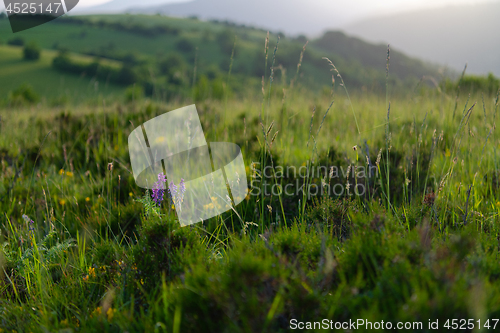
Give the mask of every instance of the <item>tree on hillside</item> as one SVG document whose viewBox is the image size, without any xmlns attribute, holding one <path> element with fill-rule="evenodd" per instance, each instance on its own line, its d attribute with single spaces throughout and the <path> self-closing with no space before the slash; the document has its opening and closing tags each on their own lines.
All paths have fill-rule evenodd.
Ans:
<svg viewBox="0 0 500 333">
<path fill-rule="evenodd" d="M 30 42 L 25 46 L 23 51 L 24 57 L 25 60 L 34 61 L 38 60 L 40 57 L 41 52 L 40 49 L 36 43 L 32 42 Z"/>
<path fill-rule="evenodd" d="M 7 101 L 10 106 L 29 105 L 37 103 L 40 99 L 39 95 L 36 93 L 31 85 L 24 83 L 13 91 L 10 92 Z"/>
<path fill-rule="evenodd" d="M 25 43 L 23 38 L 19 37 L 14 37 L 16 38 L 9 39 L 7 43 L 8 45 L 15 46 L 24 46 Z"/>
<path fill-rule="evenodd" d="M 235 41 L 235 34 L 234 30 L 226 29 L 217 34 L 216 40 L 219 45 L 222 51 L 226 54 L 230 54 L 232 53 Z"/>
<path fill-rule="evenodd" d="M 184 53 L 190 53 L 194 51 L 195 47 L 191 41 L 189 39 L 185 38 L 181 38 L 176 44 L 176 48 L 180 51 Z"/>
<path fill-rule="evenodd" d="M 166 58 L 162 59 L 159 63 L 159 67 L 161 74 L 167 75 L 172 73 L 177 70 L 181 70 L 185 67 L 185 62 L 181 54 L 175 53 L 170 53 Z"/>
</svg>

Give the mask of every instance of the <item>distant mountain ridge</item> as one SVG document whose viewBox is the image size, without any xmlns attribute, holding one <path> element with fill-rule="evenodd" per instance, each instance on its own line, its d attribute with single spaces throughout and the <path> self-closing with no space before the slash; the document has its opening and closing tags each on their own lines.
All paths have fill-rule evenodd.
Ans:
<svg viewBox="0 0 500 333">
<path fill-rule="evenodd" d="M 454 6 L 398 14 L 366 20 L 347 26 L 343 30 L 347 33 L 361 38 L 367 41 L 389 43 L 396 48 L 413 56 L 447 65 L 457 70 L 463 69 L 464 65 L 468 64 L 467 72 L 484 74 L 491 72 L 500 77 L 500 2 L 486 4 Z"/>
<path fill-rule="evenodd" d="M 491 72 L 500 77 L 500 43 L 496 42 L 500 28 L 500 2 L 486 3 L 475 5 L 460 5 L 407 12 L 362 20 L 356 23 L 349 23 L 355 17 L 361 17 L 369 14 L 369 8 L 358 8 L 355 15 L 349 5 L 335 5 L 324 2 L 314 2 L 303 0 L 256 0 L 252 1 L 236 0 L 197 0 L 180 2 L 175 0 L 151 0 L 146 3 L 138 3 L 133 0 L 114 0 L 85 10 L 92 12 L 123 12 L 149 14 L 159 13 L 170 16 L 185 17 L 195 16 L 204 19 L 225 20 L 294 35 L 304 34 L 317 37 L 326 30 L 339 29 L 370 42 L 389 44 L 394 48 L 402 51 L 409 55 L 428 61 L 445 65 L 459 72 L 468 62 L 468 72 L 484 74 Z"/>
<path fill-rule="evenodd" d="M 113 0 L 102 4 L 89 7 L 76 7 L 74 13 L 122 13 L 133 7 L 137 7 L 139 3 L 135 0 Z M 148 0 L 148 6 L 155 6 L 164 5 L 170 0 Z M 180 2 L 184 0 L 180 0 Z"/>
<path fill-rule="evenodd" d="M 273 1 L 263 0 L 246 1 L 242 0 L 196 0 L 182 3 L 169 3 L 164 5 L 145 7 L 134 6 L 128 10 L 132 13 L 154 14 L 159 13 L 171 16 L 179 16 L 183 17 L 194 16 L 204 19 L 210 19 L 227 20 L 235 22 L 292 34 L 318 34 L 328 28 L 338 27 L 347 22 L 351 13 L 344 9 L 334 10 L 332 5 L 303 0 L 277 0 Z"/>
</svg>

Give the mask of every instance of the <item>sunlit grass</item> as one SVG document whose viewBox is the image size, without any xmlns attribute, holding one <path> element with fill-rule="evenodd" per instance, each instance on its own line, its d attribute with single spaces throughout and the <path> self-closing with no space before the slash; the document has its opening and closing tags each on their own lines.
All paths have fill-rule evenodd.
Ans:
<svg viewBox="0 0 500 333">
<path fill-rule="evenodd" d="M 229 98 L 225 101 L 204 100 L 196 104 L 207 140 L 234 142 L 241 146 L 247 166 L 259 161 L 261 170 L 272 162 L 275 167 L 318 165 L 351 168 L 376 165 L 378 172 L 375 178 L 350 177 L 323 181 L 355 184 L 363 181 L 370 191 L 365 197 L 288 195 L 252 195 L 235 209 L 242 221 L 231 212 L 191 227 L 180 228 L 174 212 L 165 201 L 160 215 L 148 214 L 137 200 L 145 194 L 133 182 L 126 141 L 132 130 L 149 119 L 192 102 L 140 100 L 126 105 L 112 100 L 61 108 L 41 106 L 3 110 L 0 145 L 1 166 L 0 183 L 3 247 L 0 316 L 4 330 L 38 331 L 68 328 L 85 331 L 197 331 L 203 326 L 208 331 L 287 331 L 290 318 L 308 321 L 330 318 L 341 321 L 362 317 L 375 321 L 407 321 L 455 318 L 496 319 L 500 311 L 498 232 L 500 197 L 497 123 L 498 97 L 483 95 L 462 96 L 457 100 L 457 116 L 453 118 L 456 93 L 424 87 L 403 96 L 388 96 L 391 104 L 389 117 L 385 96 L 352 91 L 348 100 L 344 89 L 335 88 L 334 93 L 311 93 L 299 85 L 294 88 L 264 82 L 264 94 L 249 92 L 240 98 Z M 320 177 L 310 177 L 299 182 L 322 186 Z M 270 182 L 283 185 L 296 179 L 278 179 L 274 173 Z M 247 181 L 252 180 L 252 169 L 247 169 Z"/>
</svg>

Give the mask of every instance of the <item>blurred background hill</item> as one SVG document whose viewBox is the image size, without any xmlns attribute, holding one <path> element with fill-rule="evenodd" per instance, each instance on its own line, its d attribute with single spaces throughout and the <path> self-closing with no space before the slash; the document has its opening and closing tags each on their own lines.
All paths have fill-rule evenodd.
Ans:
<svg viewBox="0 0 500 333">
<path fill-rule="evenodd" d="M 13 92 L 9 87 L 29 84 L 44 97 L 58 100 L 60 95 L 74 91 L 77 97 L 99 95 L 121 95 L 128 89 L 143 95 L 165 99 L 190 97 L 202 99 L 208 96 L 219 99 L 226 93 L 228 79 L 232 77 L 231 94 L 253 87 L 259 90 L 263 75 L 269 75 L 272 54 L 265 63 L 264 43 L 270 30 L 269 44 L 271 53 L 279 41 L 275 62 L 276 84 L 285 86 L 294 80 L 304 88 L 317 93 L 328 93 L 332 85 L 332 77 L 326 56 L 336 65 L 349 88 L 378 93 L 385 89 L 387 44 L 391 44 L 390 81 L 393 91 L 413 90 L 421 81 L 434 85 L 446 78 L 456 79 L 467 62 L 467 74 L 500 75 L 500 47 L 495 38 L 500 26 L 496 14 L 500 12 L 500 2 L 470 4 L 458 1 L 454 6 L 443 6 L 448 0 L 395 2 L 385 1 L 375 4 L 362 0 L 347 3 L 319 1 L 256 1 L 200 0 L 177 2 L 165 0 L 152 0 L 140 2 L 117 0 L 108 1 L 82 0 L 77 8 L 66 16 L 37 28 L 13 34 L 4 14 L 0 20 L 1 68 L 0 98 L 7 98 Z M 41 58 L 29 61 L 23 59 L 22 52 L 31 42 L 41 49 Z M 307 41 L 299 73 L 296 69 Z M 489 80 L 495 85 L 497 79 L 493 76 Z M 46 79 L 55 82 L 48 85 Z M 64 87 L 60 91 L 53 87 Z"/>
<path fill-rule="evenodd" d="M 334 1 L 306 1 L 302 0 L 280 1 L 204 0 L 185 1 L 151 0 L 139 3 L 132 1 L 113 0 L 100 5 L 80 10 L 92 13 L 111 12 L 115 13 L 124 12 L 152 14 L 159 13 L 170 16 L 183 17 L 196 16 L 201 19 L 227 20 L 287 34 L 296 35 L 302 34 L 312 37 L 317 37 L 327 30 L 341 30 L 350 35 L 357 36 L 369 42 L 391 44 L 395 48 L 412 56 L 460 70 L 468 63 L 468 72 L 478 74 L 487 74 L 491 72 L 500 77 L 500 44 L 495 42 L 497 33 L 500 29 L 500 21 L 498 17 L 500 10 L 500 1 L 469 1 L 465 0 L 453 1 L 442 0 L 434 1 L 392 1 L 388 0 L 375 2 L 360 0 L 346 2 Z"/>
<path fill-rule="evenodd" d="M 347 25 L 343 30 L 348 34 L 361 37 L 365 40 L 373 42 L 386 43 L 390 42 L 392 46 L 409 54 L 423 59 L 446 65 L 458 70 L 468 63 L 468 72 L 484 74 L 491 72 L 500 77 L 500 44 L 498 40 L 498 33 L 500 29 L 500 1 L 482 4 L 472 5 L 452 6 L 401 13 L 393 15 L 371 18 Z"/>
<path fill-rule="evenodd" d="M 13 34 L 5 17 L 0 22 L 0 51 L 7 55 L 0 59 L 0 64 L 5 70 L 1 72 L 0 96 L 5 97 L 10 92 L 6 87 L 29 82 L 42 96 L 54 96 L 65 91 L 77 91 L 80 97 L 83 85 L 89 94 L 107 94 L 133 86 L 147 96 L 154 96 L 168 99 L 195 95 L 195 100 L 209 96 L 222 99 L 229 72 L 234 80 L 231 85 L 232 92 L 245 91 L 250 87 L 259 89 L 263 75 L 269 75 L 273 54 L 268 54 L 268 62 L 266 66 L 264 46 L 268 31 L 225 21 L 203 21 L 196 18 L 174 18 L 157 15 L 140 15 L 118 14 L 105 15 L 67 16 L 33 29 Z M 285 34 L 271 33 L 269 37 L 270 53 L 278 45 L 279 51 L 275 58 L 276 84 L 285 86 L 295 79 L 299 85 L 314 92 L 331 91 L 332 77 L 328 63 L 323 57 L 327 57 L 337 66 L 349 88 L 381 92 L 385 86 L 385 72 L 387 45 L 369 43 L 337 31 L 329 31 L 316 38 L 308 38 L 302 35 L 291 37 Z M 391 52 L 391 72 L 390 79 L 393 86 L 406 89 L 415 86 L 423 76 L 431 76 L 437 79 L 441 76 L 437 66 L 426 63 L 395 50 Z M 41 50 L 41 59 L 33 61 L 23 60 L 22 51 L 29 43 L 35 43 Z M 299 74 L 296 79 L 297 67 L 307 42 Z M 65 90 L 59 91 L 54 88 L 63 85 Z M 73 86 L 75 79 L 80 83 Z"/>
</svg>

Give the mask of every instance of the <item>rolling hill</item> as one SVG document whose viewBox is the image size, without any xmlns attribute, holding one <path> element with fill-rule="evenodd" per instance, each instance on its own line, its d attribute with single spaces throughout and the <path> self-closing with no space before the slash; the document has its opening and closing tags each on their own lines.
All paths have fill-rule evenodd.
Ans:
<svg viewBox="0 0 500 333">
<path fill-rule="evenodd" d="M 164 5 L 170 2 L 183 2 L 183 0 L 149 0 L 145 3 L 138 4 L 138 2 L 134 0 L 113 0 L 99 5 L 87 7 L 76 7 L 72 14 L 80 14 L 84 13 L 89 14 L 118 13 L 122 13 L 133 7 L 137 7 L 139 5 L 153 6 Z"/>
<path fill-rule="evenodd" d="M 78 76 L 59 72 L 54 70 L 51 66 L 53 58 L 57 55 L 57 51 L 47 50 L 42 50 L 41 57 L 38 61 L 27 61 L 23 59 L 23 49 L 19 47 L 0 45 L 0 100 L 6 98 L 12 90 L 25 84 L 29 84 L 42 99 L 52 103 L 63 101 L 68 102 L 78 102 L 101 95 L 110 96 L 118 96 L 123 94 L 123 88 L 110 84 L 103 83 L 99 84 L 91 77 L 83 75 Z M 74 58 L 82 62 L 91 62 L 93 59 L 87 56 L 73 55 Z"/>
<path fill-rule="evenodd" d="M 80 9 L 81 12 L 94 13 L 121 13 L 125 12 L 147 14 L 155 14 L 159 13 L 170 16 L 181 17 L 197 16 L 201 19 L 229 20 L 233 22 L 275 31 L 281 31 L 287 34 L 297 35 L 299 34 L 318 35 L 326 29 L 333 29 L 366 15 L 371 9 L 344 2 L 345 3 L 299 0 L 275 0 L 271 1 L 261 0 L 248 1 L 240 0 L 151 0 L 140 2 L 129 0 L 114 0 L 107 3 L 93 7 Z"/>
<path fill-rule="evenodd" d="M 268 63 L 267 68 L 263 46 L 267 31 L 239 25 L 230 22 L 204 21 L 193 18 L 188 19 L 172 18 L 159 15 L 92 15 L 64 17 L 39 27 L 14 34 L 26 41 L 36 41 L 43 49 L 52 51 L 44 54 L 55 56 L 57 50 L 66 50 L 99 60 L 110 59 L 118 62 L 134 73 L 136 81 L 143 86 L 147 95 L 162 91 L 162 96 L 174 97 L 178 94 L 191 94 L 191 89 L 200 90 L 220 91 L 228 78 L 227 74 L 231 67 L 232 78 L 231 88 L 236 91 L 252 87 L 259 88 L 262 76 L 268 75 L 278 38 L 277 34 L 270 34 Z M 331 74 L 329 65 L 323 57 L 331 59 L 341 73 L 349 89 L 364 88 L 380 91 L 384 89 L 387 46 L 367 43 L 339 32 L 327 32 L 322 37 L 309 41 L 304 56 L 298 84 L 312 91 L 318 91 L 331 86 Z M 391 50 L 391 81 L 396 88 L 412 87 L 425 75 L 438 76 L 437 67 L 407 56 L 395 50 Z M 280 36 L 275 62 L 277 82 L 289 81 L 294 78 L 300 56 L 307 39 L 303 37 L 294 38 Z M 0 20 L 0 34 L 4 43 L 14 37 L 6 20 Z M 49 57 L 41 62 L 51 71 Z M 20 77 L 30 81 L 26 70 Z"/>
</svg>

